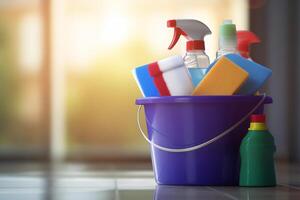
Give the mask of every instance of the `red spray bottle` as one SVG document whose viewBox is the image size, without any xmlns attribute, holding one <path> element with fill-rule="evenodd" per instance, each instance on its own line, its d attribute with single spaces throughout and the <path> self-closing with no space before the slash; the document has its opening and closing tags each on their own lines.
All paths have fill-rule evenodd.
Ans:
<svg viewBox="0 0 300 200">
<path fill-rule="evenodd" d="M 259 38 L 253 32 L 249 31 L 237 31 L 237 47 L 239 52 L 242 57 L 243 55 L 243 57 L 251 60 L 250 55 L 250 47 L 252 44 L 256 44 L 261 42 Z"/>
</svg>

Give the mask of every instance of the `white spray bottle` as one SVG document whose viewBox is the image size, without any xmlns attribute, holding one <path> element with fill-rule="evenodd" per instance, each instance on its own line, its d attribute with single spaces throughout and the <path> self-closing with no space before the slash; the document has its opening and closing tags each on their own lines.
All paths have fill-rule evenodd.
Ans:
<svg viewBox="0 0 300 200">
<path fill-rule="evenodd" d="M 174 32 L 173 39 L 168 49 L 172 49 L 175 45 L 179 39 L 182 34 L 188 40 L 186 44 L 186 53 L 184 57 L 184 61 L 185 65 L 188 69 L 191 75 L 192 79 L 194 85 L 197 86 L 204 76 L 208 67 L 210 63 L 209 58 L 205 52 L 205 48 L 204 39 L 205 36 L 211 33 L 210 29 L 203 23 L 199 21 L 190 19 L 180 19 L 176 20 L 167 20 L 167 26 L 173 28 L 174 28 Z"/>
</svg>

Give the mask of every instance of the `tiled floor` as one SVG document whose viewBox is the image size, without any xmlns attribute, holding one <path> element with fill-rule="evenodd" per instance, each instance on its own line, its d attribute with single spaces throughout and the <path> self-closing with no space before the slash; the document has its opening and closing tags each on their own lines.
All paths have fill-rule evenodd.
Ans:
<svg viewBox="0 0 300 200">
<path fill-rule="evenodd" d="M 186 187 L 164 186 L 157 186 L 153 178 L 153 174 L 151 170 L 141 170 L 141 168 L 133 170 L 128 167 L 121 170 L 113 170 L 113 167 L 109 168 L 99 168 L 94 166 L 73 164 L 55 166 L 54 170 L 49 170 L 30 165 L 24 165 L 18 166 L 16 165 L 6 164 L 0 166 L 0 200 L 28 199 L 33 200 L 47 199 L 70 200 L 84 199 L 85 200 L 108 200 L 112 199 L 121 200 L 132 200 L 136 199 L 147 200 L 181 200 L 185 199 L 189 200 L 208 199 L 230 199 L 234 200 L 241 199 L 251 200 L 252 199 L 257 200 L 264 199 L 293 200 L 300 199 L 300 169 L 299 165 L 278 164 L 277 171 L 278 187 L 262 188 L 230 187 Z"/>
</svg>

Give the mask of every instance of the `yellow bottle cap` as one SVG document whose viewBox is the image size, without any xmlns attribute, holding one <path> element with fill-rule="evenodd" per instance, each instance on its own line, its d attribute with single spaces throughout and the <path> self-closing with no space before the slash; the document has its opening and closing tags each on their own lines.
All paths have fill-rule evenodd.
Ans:
<svg viewBox="0 0 300 200">
<path fill-rule="evenodd" d="M 250 126 L 248 130 L 258 131 L 267 130 L 266 124 L 264 123 L 256 122 L 252 122 L 251 121 Z"/>
</svg>

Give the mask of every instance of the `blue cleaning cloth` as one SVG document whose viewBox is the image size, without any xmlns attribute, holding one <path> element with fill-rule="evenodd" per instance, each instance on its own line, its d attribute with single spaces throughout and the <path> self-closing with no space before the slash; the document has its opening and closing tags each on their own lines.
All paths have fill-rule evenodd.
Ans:
<svg viewBox="0 0 300 200">
<path fill-rule="evenodd" d="M 144 97 L 159 96 L 160 96 L 158 90 L 157 90 L 152 77 L 150 75 L 148 71 L 148 64 L 141 66 L 136 68 L 132 71 L 135 78 L 142 93 Z"/>
<path fill-rule="evenodd" d="M 249 73 L 249 76 L 247 80 L 242 86 L 239 90 L 237 94 L 244 95 L 252 95 L 260 89 L 271 75 L 272 74 L 272 70 L 264 66 L 257 63 L 244 58 L 237 54 L 228 54 L 224 56 L 229 59 L 234 63 Z M 216 61 L 214 61 L 208 68 L 207 72 L 212 68 Z"/>
</svg>

